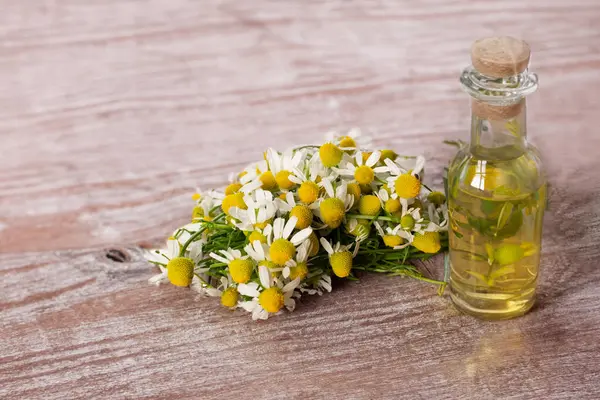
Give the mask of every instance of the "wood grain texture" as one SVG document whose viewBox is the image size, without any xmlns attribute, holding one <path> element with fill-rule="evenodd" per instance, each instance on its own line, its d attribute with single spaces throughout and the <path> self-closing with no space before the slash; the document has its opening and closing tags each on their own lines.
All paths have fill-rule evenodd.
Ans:
<svg viewBox="0 0 600 400">
<path fill-rule="evenodd" d="M 251 398 L 410 399 L 429 398 L 600 399 L 600 302 L 597 289 L 600 278 L 600 176 L 600 136 L 595 132 L 600 122 L 600 3 L 596 0 L 556 1 L 373 1 L 93 0 L 0 0 L 0 365 L 0 398 L 29 399 L 173 397 L 207 399 L 240 396 Z M 149 287 L 146 281 L 155 271 L 141 260 L 139 246 L 158 244 L 173 229 L 189 219 L 191 190 L 224 185 L 230 172 L 254 160 L 269 145 L 280 148 L 318 140 L 330 128 L 360 126 L 374 132 L 376 144 L 409 153 L 423 153 L 429 159 L 428 180 L 439 186 L 441 170 L 454 151 L 439 144 L 443 139 L 466 138 L 469 124 L 468 98 L 458 90 L 457 76 L 469 60 L 469 45 L 475 38 L 506 33 L 529 40 L 542 87 L 529 101 L 529 135 L 544 154 L 552 189 L 545 233 L 539 306 L 523 319 L 491 324 L 461 316 L 431 287 L 414 281 L 367 275 L 358 283 L 338 284 L 332 295 L 304 299 L 297 311 L 260 323 L 222 309 L 213 301 L 174 287 Z M 107 248 L 125 248 L 129 259 L 120 263 L 106 257 Z M 428 266 L 440 274 L 440 260 Z"/>
</svg>

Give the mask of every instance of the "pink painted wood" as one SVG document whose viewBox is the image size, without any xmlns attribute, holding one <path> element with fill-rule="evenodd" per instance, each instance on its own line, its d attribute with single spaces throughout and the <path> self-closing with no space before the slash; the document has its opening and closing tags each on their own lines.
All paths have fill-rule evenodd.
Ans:
<svg viewBox="0 0 600 400">
<path fill-rule="evenodd" d="M 122 398 L 250 398 L 409 399 L 428 398 L 600 399 L 600 301 L 597 288 L 600 280 L 599 156 L 600 136 L 594 131 L 600 122 L 600 3 L 596 0 L 525 2 L 472 0 L 411 2 L 275 1 L 96 0 L 28 1 L 0 0 L 0 371 L 0 397 L 9 399 Z M 156 272 L 141 260 L 139 247 L 159 244 L 170 231 L 190 218 L 190 193 L 197 187 L 223 186 L 228 173 L 255 159 L 269 145 L 279 148 L 317 140 L 330 128 L 361 126 L 374 132 L 377 144 L 402 152 L 426 154 L 429 164 L 428 177 L 435 186 L 452 150 L 441 145 L 442 139 L 467 138 L 469 102 L 459 89 L 456 76 L 467 63 L 471 40 L 495 34 L 509 34 L 528 39 L 534 52 L 532 63 L 541 78 L 541 90 L 529 100 L 529 135 L 544 154 L 553 188 L 544 238 L 543 273 L 539 306 L 523 319 L 500 323 L 485 323 L 460 315 L 431 287 L 409 280 L 367 275 L 360 282 L 337 285 L 334 294 L 304 300 L 297 311 L 258 324 L 220 308 L 216 302 L 171 286 L 149 287 L 145 281 Z M 121 248 L 128 259 L 118 262 L 106 257 L 106 249 Z M 439 274 L 440 260 L 428 266 Z"/>
</svg>

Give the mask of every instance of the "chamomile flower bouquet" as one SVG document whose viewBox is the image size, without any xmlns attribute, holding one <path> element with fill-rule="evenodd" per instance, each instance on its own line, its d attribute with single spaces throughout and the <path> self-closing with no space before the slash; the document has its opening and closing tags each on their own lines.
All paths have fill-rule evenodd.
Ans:
<svg viewBox="0 0 600 400">
<path fill-rule="evenodd" d="M 166 282 L 219 298 L 223 307 L 247 310 L 254 319 L 265 319 L 285 309 L 292 311 L 302 295 L 321 295 L 332 290 L 332 277 L 356 279 L 356 271 L 377 272 L 411 277 L 438 285 L 443 290 L 445 283 L 425 276 L 410 262 L 417 259 L 426 259 L 446 249 L 448 216 L 444 193 L 429 190 L 422 182 L 424 171 L 424 157 L 402 156 L 391 150 L 371 150 L 371 140 L 356 130 L 344 133 L 329 133 L 323 145 L 298 147 L 282 152 L 268 148 L 262 160 L 231 176 L 229 185 L 222 191 L 209 191 L 194 194 L 195 205 L 190 223 L 176 230 L 167 241 L 166 249 L 150 251 L 147 258 L 161 270 L 160 274 L 151 278 L 149 283 L 158 284 Z"/>
</svg>

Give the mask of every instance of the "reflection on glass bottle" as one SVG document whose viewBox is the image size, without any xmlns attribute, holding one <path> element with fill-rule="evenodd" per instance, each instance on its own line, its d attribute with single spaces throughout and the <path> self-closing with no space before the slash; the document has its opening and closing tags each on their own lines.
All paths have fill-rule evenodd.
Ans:
<svg viewBox="0 0 600 400">
<path fill-rule="evenodd" d="M 510 38 L 491 38 L 475 42 L 472 51 L 473 67 L 466 68 L 461 77 L 462 86 L 472 97 L 471 143 L 460 150 L 450 165 L 448 175 L 450 230 L 451 296 L 456 306 L 465 313 L 488 319 L 504 319 L 521 315 L 528 311 L 534 303 L 540 260 L 542 222 L 546 201 L 546 182 L 539 155 L 536 149 L 527 142 L 525 115 L 525 95 L 533 92 L 537 87 L 537 76 L 528 72 L 529 46 L 524 42 Z"/>
</svg>

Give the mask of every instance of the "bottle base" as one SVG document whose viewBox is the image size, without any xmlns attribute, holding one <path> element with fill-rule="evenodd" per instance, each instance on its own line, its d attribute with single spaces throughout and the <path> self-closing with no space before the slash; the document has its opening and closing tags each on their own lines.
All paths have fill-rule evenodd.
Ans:
<svg viewBox="0 0 600 400">
<path fill-rule="evenodd" d="M 527 299 L 520 299 L 516 301 L 500 298 L 493 298 L 488 294 L 487 299 L 477 299 L 477 301 L 471 302 L 466 301 L 452 291 L 450 296 L 456 308 L 462 313 L 484 320 L 504 320 L 516 318 L 522 316 L 532 309 L 535 303 L 534 295 Z"/>
</svg>

